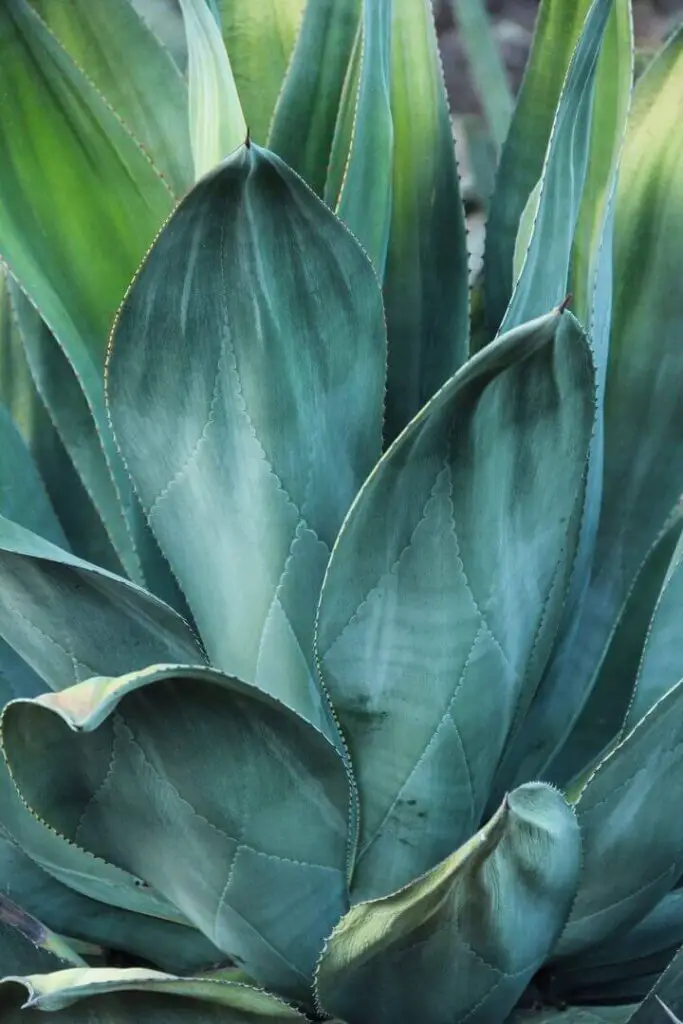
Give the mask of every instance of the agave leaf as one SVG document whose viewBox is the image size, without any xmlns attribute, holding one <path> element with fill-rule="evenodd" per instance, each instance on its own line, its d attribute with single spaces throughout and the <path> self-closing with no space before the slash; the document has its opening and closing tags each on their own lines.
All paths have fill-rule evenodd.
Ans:
<svg viewBox="0 0 683 1024">
<path fill-rule="evenodd" d="M 683 527 L 683 503 L 672 515 L 669 523 L 651 550 L 635 581 L 621 615 L 591 694 L 565 744 L 553 760 L 548 770 L 550 780 L 563 785 L 594 768 L 621 731 L 634 694 L 634 687 L 643 655 L 643 648 L 650 631 L 650 622 L 660 599 L 663 584 Z M 648 689 L 659 697 L 683 676 L 683 668 L 676 674 L 676 651 L 670 633 L 659 634 L 652 668 L 663 668 L 666 674 L 661 680 L 648 671 L 645 678 Z M 645 696 L 647 691 L 641 691 L 637 706 L 629 714 L 630 728 L 654 701 Z M 671 618 L 673 591 L 664 602 L 663 621 Z M 658 661 L 659 644 L 664 662 Z"/>
<path fill-rule="evenodd" d="M 272 117 L 288 67 L 302 18 L 308 16 L 310 21 L 315 15 L 304 15 L 305 7 L 327 7 L 327 3 L 317 0 L 311 5 L 304 0 L 259 0 L 258 4 L 250 0 L 218 0 L 223 36 L 232 67 L 245 118 L 252 138 L 260 145 L 266 142 Z M 312 63 L 322 65 L 326 57 L 318 50 Z M 299 99 L 304 102 L 310 100 L 307 96 Z M 308 93 L 310 84 L 304 90 Z"/>
<path fill-rule="evenodd" d="M 7 275 L 0 270 L 0 400 L 6 404 L 35 462 L 68 543 L 76 553 L 88 560 L 120 574 L 124 571 L 107 534 L 104 525 L 80 479 L 39 393 L 30 368 L 24 335 L 20 327 L 26 327 L 25 316 L 19 324 L 19 311 L 23 310 L 40 338 L 45 331 L 46 350 L 54 356 L 49 360 L 67 373 L 67 378 L 73 378 L 73 372 L 58 346 L 39 316 Z M 95 475 L 102 481 L 110 500 L 116 502 L 116 497 L 83 395 L 78 387 L 74 395 L 81 408 L 85 407 L 84 429 L 78 439 L 85 449 L 94 453 L 95 463 L 102 471 Z M 67 409 L 68 388 L 60 388 L 61 373 L 46 378 L 55 395 L 59 395 Z M 77 442 L 72 450 L 80 465 L 86 466 L 89 460 L 80 458 L 81 448 Z"/>
<path fill-rule="evenodd" d="M 575 806 L 584 839 L 584 863 L 581 882 L 569 922 L 558 946 L 558 953 L 564 956 L 578 953 L 605 940 L 644 917 L 672 887 L 683 870 L 683 820 L 678 812 L 678 793 L 672 781 L 683 764 L 683 684 L 682 680 L 656 703 L 614 750 L 601 763 L 584 787 Z"/>
<path fill-rule="evenodd" d="M 581 839 L 575 816 L 559 793 L 542 783 L 531 783 L 512 792 L 490 822 L 457 851 L 427 874 L 383 899 L 356 904 L 338 924 L 327 943 L 316 974 L 316 993 L 319 1004 L 352 1024 L 390 1024 L 398 1020 L 433 1024 L 503 1020 L 511 1011 L 532 976 L 550 952 L 567 918 L 581 871 Z"/>
<path fill-rule="evenodd" d="M 185 34 L 182 14 L 178 0 L 130 0 L 131 5 L 171 56 L 181 73 L 186 74 L 188 61 L 187 46 L 187 39 Z"/>
<path fill-rule="evenodd" d="M 336 749 L 306 721 L 257 689 L 205 668 L 155 666 L 117 679 L 97 678 L 34 701 L 16 701 L 7 706 L 1 723 L 5 754 L 19 793 L 36 818 L 47 821 L 65 843 L 75 844 L 147 881 L 154 891 L 163 895 L 248 974 L 286 994 L 305 1000 L 319 947 L 347 906 L 349 779 Z M 125 808 L 127 828 L 121 829 L 121 808 Z"/>
<path fill-rule="evenodd" d="M 391 221 L 393 130 L 391 104 L 391 46 L 392 0 L 362 0 L 362 18 L 342 97 L 329 165 L 325 199 L 359 240 L 370 257 L 380 280 L 384 277 Z"/>
<path fill-rule="evenodd" d="M 302 177 L 319 196 L 323 197 L 338 110 L 340 106 L 344 82 L 358 28 L 362 0 L 316 0 L 305 5 L 300 29 L 275 108 L 268 138 L 268 146 Z"/>
<path fill-rule="evenodd" d="M 478 827 L 493 775 L 518 703 L 535 684 L 556 629 L 571 566 L 582 503 L 588 446 L 594 418 L 593 378 L 588 344 L 572 315 L 556 311 L 505 336 L 473 358 L 439 392 L 386 453 L 361 490 L 335 544 L 321 597 L 317 642 L 320 668 L 349 746 L 361 793 L 361 836 L 353 890 L 356 898 L 370 898 L 395 889 L 438 862 Z M 415 699 L 424 691 L 430 700 Z"/>
<path fill-rule="evenodd" d="M 564 81 L 573 58 L 575 66 L 577 57 L 574 53 L 591 6 L 591 0 L 581 0 L 568 4 L 561 0 L 542 0 L 538 16 L 532 48 L 508 133 L 502 151 L 489 211 L 484 262 L 486 319 L 490 332 L 495 334 L 505 315 L 516 279 L 513 275 L 513 258 L 520 220 L 534 188 L 543 174 L 549 141 L 553 132 L 558 133 L 560 111 L 558 106 L 564 93 L 567 103 L 569 80 Z M 579 198 L 582 188 L 577 184 Z M 607 56 L 602 63 L 610 63 Z"/>
<path fill-rule="evenodd" d="M 0 515 L 20 523 L 55 544 L 67 547 L 67 542 L 34 462 L 18 430 L 6 408 L 0 405 Z"/>
<path fill-rule="evenodd" d="M 112 668 L 121 673 L 143 668 L 153 662 L 182 660 L 189 663 L 201 663 L 202 655 L 186 623 L 168 606 L 132 583 L 87 563 L 14 523 L 0 516 L 0 635 L 41 677 L 50 688 L 59 689 Z"/>
<path fill-rule="evenodd" d="M 509 1024 L 626 1024 L 631 1018 L 635 1007 L 631 1005 L 596 1006 L 564 1006 L 560 1009 L 546 1008 L 542 1009 L 518 1010 L 509 1017 Z"/>
<path fill-rule="evenodd" d="M 179 978 L 153 971 L 138 968 L 120 969 L 74 968 L 68 970 L 6 979 L 0 990 L 0 1008 L 10 1008 L 10 1014 L 2 1018 L 12 1024 L 25 1020 L 25 1013 L 18 1013 L 23 1001 L 23 1009 L 55 1012 L 71 1024 L 85 1024 L 96 1019 L 99 1024 L 124 1024 L 132 1020 L 143 1020 L 152 1024 L 264 1024 L 271 1021 L 305 1021 L 293 1007 L 260 989 L 239 983 L 201 978 Z"/>
<path fill-rule="evenodd" d="M 86 400 L 112 481 L 113 497 L 97 506 L 127 572 L 138 581 L 143 577 L 134 537 L 136 511 L 130 484 L 114 446 L 106 418 L 102 382 L 102 367 L 108 327 L 133 272 L 172 204 L 172 196 L 142 150 L 25 0 L 9 0 L 0 7 L 0 35 L 3 40 L 3 58 L 0 68 L 0 92 L 4 97 L 0 136 L 0 233 L 2 258 L 52 330 L 73 369 Z"/>
<path fill-rule="evenodd" d="M 73 60 L 96 86 L 166 180 L 176 195 L 182 195 L 192 182 L 193 178 L 188 118 L 188 94 L 185 80 L 168 52 L 130 2 L 110 2 L 95 4 L 85 0 L 28 0 Z"/>
<path fill-rule="evenodd" d="M 195 178 L 200 179 L 243 143 L 248 132 L 230 61 L 217 23 L 206 0 L 180 0 L 188 46 L 190 129 Z"/>
<path fill-rule="evenodd" d="M 683 951 L 679 951 L 666 970 L 659 976 L 647 997 L 636 1011 L 630 1020 L 635 1024 L 660 1024 L 668 1016 L 670 1020 L 676 1021 L 683 1013 Z"/>
<path fill-rule="evenodd" d="M 573 242 L 581 207 L 590 149 L 590 132 L 599 56 L 614 0 L 593 0 L 570 63 L 557 107 L 540 180 L 538 208 L 524 262 L 500 328 L 501 333 L 541 314 L 562 300 L 568 288 Z"/>
<path fill-rule="evenodd" d="M 314 678 L 311 647 L 315 609 L 329 551 L 353 496 L 379 456 L 386 346 L 380 291 L 369 264 L 352 237 L 318 198 L 275 156 L 251 144 L 197 186 L 164 229 L 132 288 L 113 334 L 108 393 L 113 425 L 152 527 L 186 595 L 213 665 L 258 684 L 329 731 L 329 715 Z"/>
<path fill-rule="evenodd" d="M 385 441 L 391 442 L 468 356 L 469 337 L 468 257 L 464 214 L 460 193 L 451 122 L 442 74 L 430 0 L 416 0 L 412 3 L 394 2 L 392 7 L 390 85 L 391 111 L 393 121 L 392 196 L 391 222 L 384 285 L 389 348 Z"/>
<path fill-rule="evenodd" d="M 630 706 L 624 724 L 624 731 L 630 730 L 665 693 L 683 677 L 683 653 L 680 629 L 683 610 L 683 538 L 680 538 L 667 572 L 649 627 Z"/>
<path fill-rule="evenodd" d="M 17 974 L 28 971 L 58 971 L 68 966 L 84 966 L 84 961 L 71 950 L 66 942 L 6 897 L 0 894 L 0 959 L 2 974 Z"/>
<path fill-rule="evenodd" d="M 8 838 L 3 837 L 0 829 L 0 893 L 11 897 L 31 914 L 40 916 L 51 929 L 63 935 L 69 935 L 69 944 L 76 952 L 79 940 L 153 960 L 161 969 L 185 973 L 195 971 L 220 961 L 223 956 L 201 933 L 192 928 L 138 913 L 133 913 L 84 896 L 53 878 Z M 10 965 L 0 956 L 0 973 L 10 973 Z M 11 967 L 11 972 L 26 970 L 29 965 Z M 46 965 L 45 970 L 57 969 Z"/>
<path fill-rule="evenodd" d="M 635 581 L 683 490 L 683 448 L 678 381 L 683 364 L 683 351 L 678 343 L 678 325 L 683 312 L 683 298 L 676 286 L 676 268 L 683 229 L 683 162 L 677 158 L 679 136 L 675 105 L 683 84 L 683 29 L 675 36 L 636 87 L 620 173 L 616 209 L 615 244 L 615 296 L 605 394 L 603 498 L 594 552 L 592 577 L 575 626 L 573 641 L 566 647 L 542 722 L 533 723 L 533 733 L 539 743 L 539 767 L 562 744 L 589 696 Z"/>
</svg>

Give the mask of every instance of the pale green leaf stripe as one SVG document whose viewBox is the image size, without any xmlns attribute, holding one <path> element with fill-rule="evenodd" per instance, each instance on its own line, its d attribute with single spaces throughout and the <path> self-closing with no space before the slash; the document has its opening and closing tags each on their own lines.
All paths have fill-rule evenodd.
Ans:
<svg viewBox="0 0 683 1024">
<path fill-rule="evenodd" d="M 394 138 L 391 175 L 392 209 L 384 287 L 389 347 L 384 443 L 391 442 L 468 356 L 469 337 L 468 255 L 464 213 L 461 199 L 449 109 L 447 103 L 430 0 L 416 0 L 412 3 L 394 3 L 391 30 L 391 72 L 390 95 Z"/>
<path fill-rule="evenodd" d="M 189 80 L 189 120 L 195 179 L 200 179 L 243 143 L 247 135 L 247 128 L 230 61 L 220 30 L 206 0 L 180 0 L 188 46 Z"/>
<path fill-rule="evenodd" d="M 98 677 L 61 692 L 10 704 L 1 720 L 4 752 L 18 790 L 33 814 L 55 828 L 65 843 L 75 844 L 147 881 L 149 894 L 160 894 L 249 974 L 265 985 L 292 998 L 307 999 L 317 956 L 324 939 L 348 907 L 346 870 L 350 789 L 346 769 L 334 746 L 302 718 L 256 688 L 204 667 L 159 665 L 114 679 Z M 267 817 L 253 812 L 267 791 L 271 807 Z M 224 771 L 214 771 L 213 752 L 222 749 Z M 120 807 L 128 808 L 126 830 L 120 826 Z M 108 773 L 114 743 L 116 747 L 116 771 Z"/>
<path fill-rule="evenodd" d="M 301 27 L 276 106 L 268 138 L 268 146 L 302 177 L 320 197 L 324 194 L 338 111 L 342 103 L 342 92 L 359 24 L 362 0 L 316 0 L 305 5 Z"/>
<path fill-rule="evenodd" d="M 363 486 L 341 530 L 332 553 L 320 601 L 317 641 L 319 666 L 348 743 L 361 798 L 361 833 L 352 891 L 357 900 L 378 896 L 412 880 L 459 845 L 478 827 L 520 694 L 535 687 L 557 628 L 577 540 L 589 443 L 595 415 L 593 370 L 586 338 L 571 315 L 556 311 L 501 338 L 467 363 L 431 400 L 386 453 Z M 415 693 L 430 693 L 429 701 L 415 701 Z M 539 535 L 538 521 L 549 524 Z"/>
<path fill-rule="evenodd" d="M 154 531 L 186 595 L 212 664 L 241 678 L 254 681 L 329 732 L 331 718 L 315 678 L 312 656 L 313 619 L 329 551 L 352 499 L 380 454 L 386 343 L 380 290 L 368 259 L 334 215 L 278 157 L 253 145 L 243 148 L 195 188 L 165 227 L 130 291 L 113 334 L 107 392 L 114 429 Z"/>
<path fill-rule="evenodd" d="M 28 0 L 71 57 L 93 83 L 166 179 L 176 196 L 181 196 L 192 183 L 193 177 L 188 118 L 188 94 L 186 82 L 168 52 L 129 1 L 107 0 L 101 4 L 88 0 Z"/>
<path fill-rule="evenodd" d="M 304 1022 L 304 1017 L 287 1003 L 260 989 L 228 980 L 194 977 L 180 978 L 143 968 L 74 968 L 56 973 L 32 974 L 19 971 L 12 990 L 5 996 L 0 986 L 0 1006 L 10 1006 L 9 1016 L 3 1015 L 8 1024 L 21 1024 L 26 1015 L 19 1011 L 24 1002 L 29 1009 L 55 1012 L 67 1024 L 84 1024 L 92 1019 L 91 1012 L 96 1013 L 98 1024 L 124 1024 L 128 1021 L 143 1020 L 148 1024 L 268 1024 L 272 1022 Z M 80 1000 L 87 1000 L 85 1007 L 80 1007 Z"/>
<path fill-rule="evenodd" d="M 302 0 L 218 0 L 222 29 L 245 119 L 251 136 L 257 144 L 265 145 L 273 115 L 283 84 L 302 19 L 314 20 L 317 16 L 317 9 L 328 8 L 327 0 L 315 0 L 311 5 Z M 308 73 L 313 74 L 324 68 L 325 54 L 317 49 L 309 59 Z M 307 103 L 315 98 L 309 93 L 310 83 L 302 85 L 300 101 Z M 280 154 L 295 170 L 299 170 L 284 154 Z M 335 0 L 338 6 L 343 7 L 347 0 Z"/>
<path fill-rule="evenodd" d="M 576 818 L 560 793 L 541 783 L 531 783 L 512 792 L 494 817 L 462 847 L 419 879 L 382 899 L 355 905 L 339 923 L 326 944 L 316 975 L 317 1002 L 329 1012 L 337 1013 L 349 1024 L 391 1024 L 395 1021 L 418 1021 L 422 1024 L 441 1024 L 447 1018 L 453 1024 L 482 1024 L 506 1019 L 533 975 L 552 950 L 569 913 L 581 870 L 581 837 Z"/>
</svg>

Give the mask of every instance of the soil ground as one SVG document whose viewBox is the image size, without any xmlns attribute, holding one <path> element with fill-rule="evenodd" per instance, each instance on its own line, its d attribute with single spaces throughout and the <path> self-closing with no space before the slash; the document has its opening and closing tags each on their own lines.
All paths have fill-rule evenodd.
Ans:
<svg viewBox="0 0 683 1024">
<path fill-rule="evenodd" d="M 539 0 L 488 0 L 488 6 L 494 20 L 494 29 L 501 48 L 512 86 L 516 89 L 520 83 L 530 44 Z M 444 68 L 453 114 L 479 113 L 478 102 L 468 76 L 466 59 L 452 12 L 452 0 L 435 0 L 438 30 L 440 34 Z M 674 24 L 683 18 L 683 0 L 634 0 L 634 18 L 637 46 L 656 49 Z M 570 4 L 574 0 L 563 0 Z"/>
</svg>

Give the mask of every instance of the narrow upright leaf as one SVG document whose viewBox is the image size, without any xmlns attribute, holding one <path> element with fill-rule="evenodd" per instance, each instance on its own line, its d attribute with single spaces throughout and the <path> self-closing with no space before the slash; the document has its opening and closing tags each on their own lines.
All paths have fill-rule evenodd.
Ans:
<svg viewBox="0 0 683 1024">
<path fill-rule="evenodd" d="M 243 143 L 247 135 L 247 129 L 229 57 L 218 25 L 206 0 L 180 0 L 188 43 L 190 129 L 195 179 L 200 179 Z"/>
<path fill-rule="evenodd" d="M 505 67 L 484 0 L 451 0 L 458 22 L 459 32 L 464 43 L 468 63 L 477 89 L 478 97 L 483 108 L 495 145 L 500 149 L 506 138 L 514 108 L 514 102 Z"/>
<path fill-rule="evenodd" d="M 0 516 L 13 520 L 59 546 L 68 547 L 65 537 L 32 458 L 17 428 L 5 407 L 0 404 Z"/>
<path fill-rule="evenodd" d="M 322 197 L 324 193 L 338 112 L 342 101 L 342 93 L 359 25 L 362 0 L 317 0 L 306 4 L 299 34 L 275 109 L 267 144 Z"/>
<path fill-rule="evenodd" d="M 260 685 L 329 730 L 329 716 L 314 678 L 312 655 L 313 618 L 330 549 L 354 495 L 379 456 L 386 347 L 380 291 L 370 265 L 353 238 L 325 206 L 276 156 L 251 144 L 196 186 L 160 235 L 129 294 L 113 334 L 108 391 L 113 424 L 151 525 L 186 595 L 213 665 Z"/>
<path fill-rule="evenodd" d="M 450 114 L 445 91 L 430 0 L 417 0 L 411 3 L 392 3 L 390 96 L 394 138 L 391 175 L 392 209 L 384 287 L 389 346 L 385 442 L 391 442 L 428 400 L 467 358 L 469 338 L 468 258 L 464 213 L 460 193 Z"/>
<path fill-rule="evenodd" d="M 260 145 L 265 145 L 274 109 L 281 90 L 306 6 L 327 6 L 320 0 L 315 0 L 312 5 L 301 0 L 217 0 L 223 34 L 243 112 L 252 138 Z M 311 63 L 321 67 L 324 63 L 324 54 L 318 51 Z"/>
</svg>

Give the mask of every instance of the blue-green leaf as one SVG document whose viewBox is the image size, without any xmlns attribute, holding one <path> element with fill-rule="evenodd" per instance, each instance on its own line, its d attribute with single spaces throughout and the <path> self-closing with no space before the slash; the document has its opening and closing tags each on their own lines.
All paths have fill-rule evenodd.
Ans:
<svg viewBox="0 0 683 1024">
<path fill-rule="evenodd" d="M 581 868 L 581 835 L 574 815 L 558 791 L 537 782 L 514 790 L 491 821 L 466 844 L 427 874 L 385 898 L 355 905 L 339 923 L 326 944 L 316 975 L 316 999 L 326 1011 L 339 1014 L 348 1024 L 393 1024 L 398 1021 L 418 1021 L 422 1024 L 462 1023 L 485 1024 L 492 1020 L 505 1020 L 533 975 L 552 949 L 570 910 Z"/>
<path fill-rule="evenodd" d="M 186 595 L 212 663 L 244 679 L 254 681 L 329 731 L 329 715 L 314 678 L 312 659 L 313 618 L 330 548 L 354 495 L 379 455 L 386 346 L 380 291 L 370 265 L 353 238 L 325 206 L 276 156 L 251 144 L 196 186 L 165 228 L 132 287 L 113 334 L 107 390 L 114 428 L 152 527 Z"/>
<path fill-rule="evenodd" d="M 571 567 L 581 514 L 588 447 L 594 420 L 594 380 L 589 348 L 574 318 L 556 311 L 505 336 L 473 358 L 435 396 L 385 454 L 364 485 L 336 541 L 321 597 L 317 641 L 320 671 L 338 714 L 358 779 L 361 799 L 361 836 L 352 890 L 355 898 L 373 898 L 405 884 L 447 855 L 478 828 L 495 769 L 516 712 L 534 690 L 556 630 Z"/>
<path fill-rule="evenodd" d="M 67 542 L 34 462 L 18 430 L 6 408 L 0 404 L 0 515 L 24 526 L 55 544 L 67 547 Z"/>
</svg>

